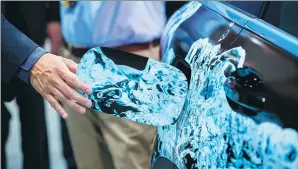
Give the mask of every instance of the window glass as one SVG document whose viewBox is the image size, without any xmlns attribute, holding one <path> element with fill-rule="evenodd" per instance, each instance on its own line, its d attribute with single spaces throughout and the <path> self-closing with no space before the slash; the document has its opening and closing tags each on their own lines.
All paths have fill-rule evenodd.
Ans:
<svg viewBox="0 0 298 169">
<path fill-rule="evenodd" d="M 272 2 L 256 1 L 229 1 L 227 3 L 242 10 L 260 18 L 269 23 L 283 30 L 288 33 L 298 37 L 298 1 L 276 1 Z"/>
<path fill-rule="evenodd" d="M 262 1 L 246 1 L 248 2 L 240 1 L 231 1 L 227 2 L 227 3 L 232 5 L 251 14 L 255 16 L 259 16 L 260 12 L 262 8 L 262 6 L 264 2 Z"/>
<path fill-rule="evenodd" d="M 271 24 L 277 27 L 278 27 L 286 32 L 298 37 L 298 2 L 296 1 L 282 1 L 278 2 L 269 2 L 262 17 L 262 19 Z"/>
</svg>

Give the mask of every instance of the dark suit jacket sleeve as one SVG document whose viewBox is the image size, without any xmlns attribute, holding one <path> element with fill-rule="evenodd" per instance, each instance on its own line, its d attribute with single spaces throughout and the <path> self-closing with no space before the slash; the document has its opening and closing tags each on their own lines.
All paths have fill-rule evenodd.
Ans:
<svg viewBox="0 0 298 169">
<path fill-rule="evenodd" d="M 8 85 L 11 81 L 17 74 L 19 70 L 22 65 L 33 51 L 39 46 L 31 40 L 25 35 L 21 32 L 18 29 L 8 22 L 6 18 L 1 14 L 1 72 L 2 70 L 1 77 L 1 82 L 3 82 Z"/>
</svg>

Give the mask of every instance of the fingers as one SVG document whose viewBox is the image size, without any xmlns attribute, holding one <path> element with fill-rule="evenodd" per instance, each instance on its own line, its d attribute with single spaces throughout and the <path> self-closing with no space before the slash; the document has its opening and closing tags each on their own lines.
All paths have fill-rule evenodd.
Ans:
<svg viewBox="0 0 298 169">
<path fill-rule="evenodd" d="M 62 79 L 70 86 L 74 88 L 76 88 L 87 94 L 91 94 L 92 93 L 90 87 L 85 84 L 80 80 L 79 79 L 76 75 L 70 72 L 64 72 L 64 75 L 62 75 Z"/>
<path fill-rule="evenodd" d="M 66 105 L 67 105 L 74 110 L 80 113 L 81 114 L 85 113 L 86 112 L 86 108 L 78 104 L 64 96 L 58 89 L 53 89 L 53 95 L 56 100 L 61 102 Z"/>
<path fill-rule="evenodd" d="M 63 59 L 64 62 L 71 72 L 76 73 L 78 65 L 73 61 L 68 59 L 63 58 L 65 59 Z"/>
<path fill-rule="evenodd" d="M 51 94 L 47 94 L 45 97 L 45 98 L 55 110 L 59 113 L 62 118 L 66 119 L 68 116 L 68 115 L 64 109 L 60 104 Z"/>
<path fill-rule="evenodd" d="M 61 105 L 62 103 L 67 105 L 78 112 L 83 113 L 86 111 L 86 107 L 91 108 L 92 102 L 80 94 L 73 88 L 77 88 L 82 91 L 88 94 L 91 94 L 91 89 L 86 85 L 82 82 L 79 79 L 73 72 L 76 72 L 77 68 L 77 64 L 70 60 L 64 59 L 58 56 L 51 54 L 45 54 L 36 62 L 31 71 L 31 75 L 30 79 L 33 86 L 51 105 L 64 119 L 68 117 L 67 113 Z"/>
<path fill-rule="evenodd" d="M 56 86 L 63 95 L 66 98 L 74 101 L 81 105 L 86 107 L 91 108 L 92 104 L 92 102 L 88 99 L 85 97 L 84 97 L 77 92 L 77 91 L 73 89 L 63 81 L 61 80 L 57 80 L 57 82 L 58 86 L 57 84 Z"/>
</svg>

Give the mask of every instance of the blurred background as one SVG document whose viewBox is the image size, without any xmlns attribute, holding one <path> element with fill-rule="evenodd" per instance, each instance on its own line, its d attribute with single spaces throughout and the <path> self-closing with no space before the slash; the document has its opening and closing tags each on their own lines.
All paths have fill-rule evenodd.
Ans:
<svg viewBox="0 0 298 169">
<path fill-rule="evenodd" d="M 67 169 L 67 165 L 65 160 L 63 156 L 62 149 L 61 145 L 62 145 L 61 131 L 60 118 L 53 108 L 45 100 L 45 110 L 47 126 L 49 146 L 50 162 L 51 169 Z M 7 165 L 8 169 L 18 169 L 22 168 L 22 158 L 23 158 L 21 146 L 20 124 L 19 117 L 19 109 L 16 103 L 16 99 L 12 101 L 5 104 L 10 112 L 11 114 L 10 126 L 10 130 L 8 138 L 6 147 L 7 159 Z M 46 48 L 49 49 L 50 45 L 49 41 L 46 41 Z"/>
</svg>

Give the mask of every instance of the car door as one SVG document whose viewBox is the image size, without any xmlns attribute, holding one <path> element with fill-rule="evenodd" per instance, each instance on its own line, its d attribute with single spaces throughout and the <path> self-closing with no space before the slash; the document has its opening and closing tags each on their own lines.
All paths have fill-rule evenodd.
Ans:
<svg viewBox="0 0 298 169">
<path fill-rule="evenodd" d="M 246 55 L 245 62 L 247 66 L 259 72 L 266 87 L 266 104 L 263 110 L 278 117 L 282 127 L 289 127 L 298 130 L 298 124 L 296 123 L 298 120 L 298 98 L 297 100 L 298 92 L 298 39 L 295 37 L 269 24 L 262 20 L 256 19 L 252 19 L 245 25 L 245 29 L 241 31 L 240 35 L 231 44 L 226 50 L 239 46 L 242 46 L 246 51 Z"/>
<path fill-rule="evenodd" d="M 226 5 L 216 2 L 190 2 L 177 11 L 172 17 L 167 25 L 161 42 L 162 56 L 162 61 L 174 65 L 184 72 L 186 76 L 190 76 L 189 65 L 185 64 L 184 60 L 192 44 L 198 39 L 209 38 L 209 42 L 214 45 L 220 44 L 220 52 L 223 52 L 236 38 L 241 31 L 243 26 L 248 21 L 249 17 L 241 13 L 242 12 L 232 8 L 226 8 Z M 155 169 L 178 169 L 178 167 L 173 160 L 165 156 L 160 155 L 153 161 L 152 166 Z M 188 169 L 192 162 L 188 162 L 186 166 Z"/>
<path fill-rule="evenodd" d="M 178 18 L 175 23 L 179 25 L 176 28 L 174 24 L 169 24 L 161 43 L 163 57 L 162 60 L 175 66 L 187 73 L 187 65 L 183 62 L 192 44 L 198 39 L 209 38 L 209 42 L 214 45 L 221 44 L 219 53 L 241 46 L 246 52 L 244 67 L 252 69 L 258 72 L 266 87 L 266 91 L 262 91 L 266 94 L 266 104 L 262 109 L 271 115 L 260 118 L 254 119 L 258 125 L 268 120 L 271 127 L 271 122 L 280 126 L 274 129 L 270 127 L 261 132 L 273 134 L 266 139 L 263 139 L 263 135 L 253 131 L 252 127 L 240 122 L 238 127 L 252 131 L 250 135 L 240 136 L 244 133 L 233 133 L 238 136 L 248 138 L 253 137 L 256 144 L 268 146 L 263 156 L 255 155 L 245 153 L 257 153 L 246 151 L 249 149 L 243 145 L 238 145 L 244 147 L 237 150 L 241 158 L 252 165 L 248 166 L 239 163 L 239 167 L 251 167 L 265 164 L 255 164 L 251 163 L 251 158 L 265 162 L 263 158 L 271 157 L 270 153 L 273 149 L 268 151 L 272 141 L 276 143 L 276 147 L 279 151 L 279 161 L 267 161 L 273 167 L 275 162 L 282 163 L 286 166 L 293 166 L 297 164 L 296 156 L 290 155 L 297 152 L 297 111 L 298 71 L 297 56 L 298 52 L 297 41 L 295 37 L 284 32 L 248 13 L 232 6 L 219 2 L 200 2 L 199 6 L 190 16 L 180 23 Z M 188 153 L 182 156 L 177 156 L 177 154 L 167 152 L 165 148 L 159 148 L 164 145 L 157 143 L 158 150 L 166 151 L 166 153 L 156 151 L 157 158 L 153 160 L 153 169 L 192 169 L 197 167 L 198 159 L 194 160 Z M 291 139 L 288 134 L 284 140 L 277 138 L 268 139 L 275 133 L 277 137 L 283 137 L 285 133 L 292 135 Z M 244 140 L 232 140 L 232 144 L 228 144 L 231 148 L 238 142 L 249 143 Z M 175 126 L 177 131 L 184 127 L 185 123 L 181 122 Z M 259 12 L 260 16 L 266 18 L 266 12 Z M 229 158 L 237 155 L 227 151 Z M 245 145 L 252 149 L 256 148 L 259 146 Z M 247 115 L 242 112 L 235 112 L 239 113 L 239 117 Z M 290 145 L 294 149 L 285 148 Z M 292 130 L 282 130 L 286 127 Z M 177 134 L 174 139 L 180 139 Z M 278 168 L 283 166 L 274 165 Z M 189 152 L 192 147 L 188 147 Z M 208 157 L 212 158 L 212 153 Z M 263 148 L 259 147 L 258 151 Z M 189 77 L 191 72 L 188 72 Z M 205 142 L 212 141 L 212 139 Z"/>
</svg>

